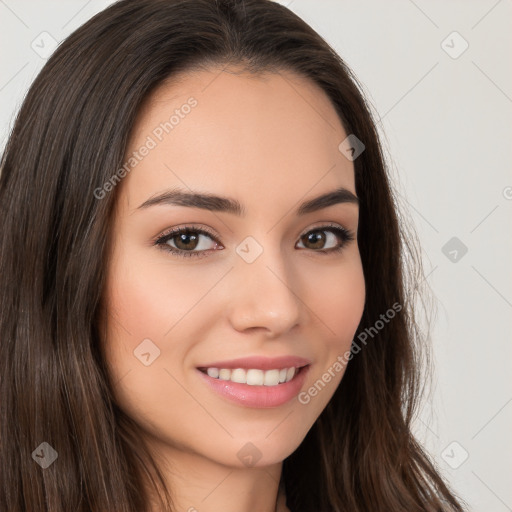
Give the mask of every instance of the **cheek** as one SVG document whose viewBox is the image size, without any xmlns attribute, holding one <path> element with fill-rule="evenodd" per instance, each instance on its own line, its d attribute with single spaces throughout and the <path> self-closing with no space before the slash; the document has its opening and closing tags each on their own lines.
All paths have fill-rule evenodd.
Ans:
<svg viewBox="0 0 512 512">
<path fill-rule="evenodd" d="M 324 340 L 327 346 L 333 349 L 345 350 L 344 346 L 349 347 L 362 316 L 365 303 L 365 281 L 361 262 L 358 253 L 344 264 L 335 269 L 328 269 L 317 276 L 316 282 L 323 285 L 316 288 L 314 304 L 316 304 L 314 310 L 318 317 L 319 322 L 323 324 L 325 336 Z"/>
<path fill-rule="evenodd" d="M 190 276 L 185 277 L 183 272 L 174 271 L 137 259 L 137 251 L 132 251 L 129 257 L 117 259 L 108 278 L 105 301 L 108 309 L 108 317 L 104 343 L 105 356 L 113 385 L 113 390 L 117 404 L 147 432 L 157 434 L 162 431 L 174 431 L 174 438 L 186 438 L 186 432 L 181 432 L 179 415 L 175 411 L 188 415 L 198 414 L 193 408 L 195 404 L 178 383 L 183 381 L 182 375 L 176 371 L 177 362 L 182 361 L 187 351 L 187 343 L 168 343 L 173 336 L 180 337 L 182 325 L 188 325 L 185 317 L 204 292 L 193 286 Z M 173 425 L 172 429 L 164 425 Z M 176 407 L 170 408 L 172 402 Z"/>
<path fill-rule="evenodd" d="M 117 258 L 111 268 L 106 288 L 105 301 L 108 312 L 104 343 L 105 355 L 114 382 L 123 381 L 117 392 L 136 396 L 144 390 L 150 394 L 152 389 L 165 389 L 169 387 L 169 376 L 163 369 L 173 367 L 173 361 L 181 361 L 187 349 L 186 344 L 168 343 L 171 338 L 179 332 L 186 316 L 204 293 L 197 286 L 193 286 L 193 280 L 184 273 L 143 260 L 136 251 L 124 249 L 124 253 L 130 256 Z M 131 386 L 128 394 L 122 387 Z"/>
<path fill-rule="evenodd" d="M 313 424 L 331 399 L 341 382 L 347 366 L 349 352 L 364 310 L 365 300 L 365 281 L 361 262 L 358 253 L 344 265 L 320 274 L 318 281 L 324 283 L 323 292 L 317 291 L 316 295 L 317 301 L 314 310 L 318 317 L 319 327 L 325 335 L 317 339 L 321 347 L 317 352 L 318 356 L 314 370 L 310 374 L 298 398 L 298 402 L 302 410 L 302 415 L 309 425 Z"/>
<path fill-rule="evenodd" d="M 323 408 L 334 392 L 341 380 L 345 371 L 347 362 L 345 354 L 349 351 L 364 310 L 366 289 L 362 265 L 358 251 L 354 250 L 340 266 L 325 269 L 316 275 L 318 284 L 323 283 L 322 288 L 315 288 L 314 311 L 317 317 L 319 328 L 324 335 L 317 339 L 322 348 L 318 353 L 316 369 L 308 379 L 311 384 L 324 375 L 329 379 L 328 391 L 322 394 L 322 398 L 316 401 L 316 408 Z M 330 372 L 330 377 L 324 372 Z"/>
<path fill-rule="evenodd" d="M 181 266 L 174 264 L 170 265 L 161 256 L 150 258 L 142 251 L 130 247 L 118 250 L 123 255 L 113 265 L 107 288 L 108 304 L 112 328 L 107 339 L 112 340 L 120 339 L 128 340 L 132 350 L 144 339 L 148 338 L 162 342 L 172 337 L 172 333 L 180 330 L 183 323 L 195 314 L 195 308 L 208 290 L 218 280 L 218 275 L 210 275 L 207 280 L 201 280 L 197 272 L 186 270 Z"/>
</svg>

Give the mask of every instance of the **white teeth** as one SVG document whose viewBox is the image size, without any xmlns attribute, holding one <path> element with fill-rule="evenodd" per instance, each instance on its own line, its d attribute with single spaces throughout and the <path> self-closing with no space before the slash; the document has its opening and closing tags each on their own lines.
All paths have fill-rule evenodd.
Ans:
<svg viewBox="0 0 512 512">
<path fill-rule="evenodd" d="M 219 372 L 218 368 L 208 368 L 207 371 L 208 376 L 209 376 L 213 378 L 218 378 L 219 376 Z"/>
<path fill-rule="evenodd" d="M 219 378 L 222 380 L 230 380 L 231 376 L 231 370 L 229 369 L 220 369 L 219 372 Z"/>
<path fill-rule="evenodd" d="M 270 370 L 265 372 L 264 377 L 264 385 L 269 386 L 274 386 L 278 384 L 279 384 L 279 370 Z"/>
<path fill-rule="evenodd" d="M 246 372 L 242 369 L 233 369 L 231 372 L 231 379 L 229 379 L 233 382 L 240 383 L 246 383 Z"/>
<path fill-rule="evenodd" d="M 207 368 L 206 372 L 208 376 L 222 380 L 229 380 L 236 383 L 261 386 L 261 385 L 270 386 L 275 386 L 290 381 L 294 377 L 298 370 L 294 367 L 279 369 L 274 369 L 265 371 L 258 369 L 250 369 L 246 370 L 241 368 L 233 369 L 222 369 L 211 367 L 213 368 Z"/>
<path fill-rule="evenodd" d="M 264 385 L 264 371 L 257 369 L 250 369 L 246 371 L 244 370 L 239 370 L 245 374 L 244 376 L 245 378 L 243 383 L 250 385 Z"/>
</svg>

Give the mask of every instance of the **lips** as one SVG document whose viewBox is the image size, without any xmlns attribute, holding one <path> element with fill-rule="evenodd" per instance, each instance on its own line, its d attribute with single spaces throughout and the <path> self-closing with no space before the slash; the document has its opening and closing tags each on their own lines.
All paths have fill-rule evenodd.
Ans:
<svg viewBox="0 0 512 512">
<path fill-rule="evenodd" d="M 311 364 L 307 359 L 295 356 L 282 356 L 277 358 L 255 357 L 249 357 L 226 361 L 217 361 L 196 367 L 201 378 L 212 390 L 230 401 L 246 407 L 266 408 L 282 406 L 296 397 L 302 387 Z"/>
</svg>

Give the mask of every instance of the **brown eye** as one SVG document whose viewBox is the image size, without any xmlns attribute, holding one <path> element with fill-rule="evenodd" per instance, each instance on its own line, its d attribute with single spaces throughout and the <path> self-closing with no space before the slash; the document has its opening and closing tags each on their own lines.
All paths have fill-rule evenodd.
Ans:
<svg viewBox="0 0 512 512">
<path fill-rule="evenodd" d="M 318 230 L 309 233 L 302 238 L 306 244 L 313 244 L 308 247 L 310 248 L 315 249 L 322 249 L 326 242 L 327 238 L 323 231 Z"/>
<path fill-rule="evenodd" d="M 346 229 L 336 226 L 323 226 L 310 231 L 301 237 L 302 243 L 306 245 L 306 248 L 314 250 L 321 253 L 337 252 L 344 248 L 345 245 L 354 238 L 353 234 Z M 341 240 L 336 246 L 336 239 Z M 325 244 L 330 244 L 330 247 L 325 248 Z M 330 236 L 325 234 L 330 232 Z"/>
<path fill-rule="evenodd" d="M 187 231 L 186 233 L 178 234 L 180 235 L 175 235 L 167 241 L 174 240 L 177 248 L 181 250 L 190 250 L 195 249 L 198 245 L 199 239 L 201 235 L 194 234 Z"/>
<path fill-rule="evenodd" d="M 205 255 L 208 250 L 215 250 L 219 244 L 211 233 L 203 229 L 186 227 L 173 230 L 158 239 L 155 244 L 163 247 L 162 248 L 179 256 L 189 257 L 191 256 L 196 257 Z M 215 241 L 213 248 L 208 246 L 208 242 L 204 242 L 203 238 Z"/>
</svg>

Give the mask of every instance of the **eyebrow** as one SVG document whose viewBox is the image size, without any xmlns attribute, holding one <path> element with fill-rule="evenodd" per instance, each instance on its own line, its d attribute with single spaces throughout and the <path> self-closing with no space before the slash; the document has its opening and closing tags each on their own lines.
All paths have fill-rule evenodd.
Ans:
<svg viewBox="0 0 512 512">
<path fill-rule="evenodd" d="M 204 193 L 189 192 L 179 188 L 167 190 L 151 197 L 139 206 L 137 209 L 144 209 L 156 205 L 172 205 L 196 208 L 217 212 L 225 212 L 244 217 L 247 212 L 237 199 Z M 347 189 L 341 187 L 303 202 L 296 211 L 297 216 L 302 216 L 328 207 L 337 204 L 349 203 L 359 206 L 359 198 Z"/>
</svg>

